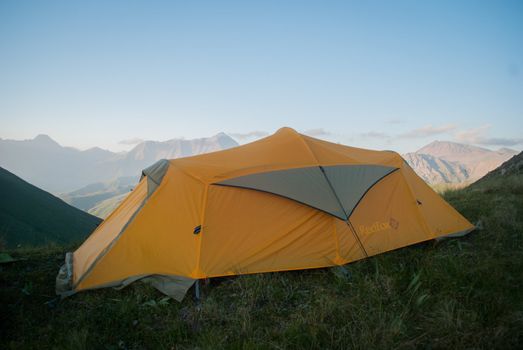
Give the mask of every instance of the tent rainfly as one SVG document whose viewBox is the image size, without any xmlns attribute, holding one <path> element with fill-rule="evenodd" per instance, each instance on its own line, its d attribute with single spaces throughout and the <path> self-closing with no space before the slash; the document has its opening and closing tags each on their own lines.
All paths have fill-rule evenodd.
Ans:
<svg viewBox="0 0 523 350">
<path fill-rule="evenodd" d="M 252 143 L 222 151 L 184 158 L 159 161 L 143 171 L 140 182 L 121 204 L 90 236 L 74 253 L 68 253 L 57 278 L 57 293 L 66 296 L 85 290 L 107 287 L 123 287 L 137 280 L 149 282 L 162 292 L 180 301 L 197 279 L 255 273 L 316 268 L 340 265 L 424 241 L 471 231 L 475 227 L 431 189 L 406 163 L 399 154 L 389 151 L 374 151 L 344 146 L 302 135 L 289 128 L 282 128 L 273 135 Z"/>
</svg>

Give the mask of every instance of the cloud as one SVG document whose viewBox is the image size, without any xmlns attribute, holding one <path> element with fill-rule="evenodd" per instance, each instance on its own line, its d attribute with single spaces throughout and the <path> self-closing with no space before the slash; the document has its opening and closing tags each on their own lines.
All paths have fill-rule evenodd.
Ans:
<svg viewBox="0 0 523 350">
<path fill-rule="evenodd" d="M 369 132 L 359 134 L 360 137 L 369 138 L 378 138 L 387 139 L 390 137 L 387 133 L 371 131 Z"/>
<path fill-rule="evenodd" d="M 523 138 L 486 138 L 480 141 L 482 141 L 482 142 L 478 144 L 486 145 L 505 146 L 513 146 L 523 144 Z"/>
<path fill-rule="evenodd" d="M 135 138 L 125 139 L 118 142 L 119 144 L 126 145 L 135 145 L 140 143 L 144 141 L 145 140 L 136 137 Z"/>
<path fill-rule="evenodd" d="M 454 137 L 456 141 L 473 144 L 483 145 L 500 146 L 513 146 L 523 144 L 523 138 L 509 138 L 489 137 L 485 136 L 491 127 L 492 126 L 487 124 L 476 128 L 472 128 L 455 134 Z"/>
<path fill-rule="evenodd" d="M 399 135 L 400 138 L 419 138 L 428 137 L 449 132 L 456 129 L 456 125 L 452 124 L 448 124 L 436 127 L 429 125 L 416 129 L 407 132 Z"/>
<path fill-rule="evenodd" d="M 303 133 L 309 136 L 314 137 L 327 137 L 332 135 L 332 133 L 322 128 L 317 128 L 313 129 L 305 130 Z"/>
<path fill-rule="evenodd" d="M 476 144 L 480 141 L 485 138 L 485 136 L 486 132 L 492 127 L 489 125 L 484 125 L 482 126 L 455 133 L 454 137 L 456 141 L 467 143 Z"/>
<path fill-rule="evenodd" d="M 254 130 L 256 131 L 253 131 L 245 133 L 229 133 L 229 135 L 240 140 L 252 139 L 253 138 L 260 138 L 264 137 L 268 135 L 268 133 L 264 131 Z"/>
</svg>

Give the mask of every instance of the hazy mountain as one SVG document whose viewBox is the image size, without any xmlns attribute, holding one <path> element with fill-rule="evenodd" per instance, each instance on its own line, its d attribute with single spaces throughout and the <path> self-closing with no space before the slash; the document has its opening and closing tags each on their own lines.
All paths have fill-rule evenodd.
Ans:
<svg viewBox="0 0 523 350">
<path fill-rule="evenodd" d="M 10 171 L 41 188 L 56 193 L 67 190 L 71 190 L 92 182 L 97 178 L 97 170 L 100 164 L 114 157 L 114 153 L 95 148 L 83 151 L 68 147 L 63 147 L 46 135 L 38 135 L 35 139 L 18 141 L 12 140 L 0 140 L 0 166 Z"/>
<path fill-rule="evenodd" d="M 501 178 L 506 178 L 514 176 L 519 176 L 523 175 L 523 152 L 520 152 L 518 155 L 514 156 L 510 159 L 495 169 L 491 171 L 483 177 L 474 184 L 479 184 L 493 180 Z"/>
<path fill-rule="evenodd" d="M 407 153 L 409 154 L 402 155 L 407 162 L 416 172 L 420 176 L 428 183 L 432 184 L 441 183 L 459 183 L 468 181 L 469 175 L 466 167 L 462 164 L 455 162 L 450 162 L 440 158 L 427 154 Z"/>
<path fill-rule="evenodd" d="M 505 148 L 495 151 L 479 147 L 451 142 L 445 142 L 435 141 L 415 152 L 418 153 L 429 154 L 451 162 L 458 162 L 466 166 L 469 173 L 469 180 L 474 181 L 480 178 L 490 171 L 494 169 L 507 160 L 518 153 L 517 151 Z"/>
<path fill-rule="evenodd" d="M 139 180 L 139 176 L 131 176 L 129 177 L 121 177 L 113 181 L 107 182 L 101 182 L 95 183 L 85 186 L 78 190 L 61 195 L 59 197 L 67 203 L 85 211 L 88 211 L 99 203 L 109 198 L 128 193 L 132 190 Z"/>
<path fill-rule="evenodd" d="M 517 151 L 505 148 L 495 151 L 475 146 L 451 142 L 434 141 L 413 153 L 408 153 L 403 156 L 412 168 L 427 182 L 431 184 L 448 183 L 467 183 L 475 181 L 481 177 L 518 153 Z"/>
<path fill-rule="evenodd" d="M 44 189 L 57 194 L 72 191 L 90 184 L 114 180 L 120 177 L 131 176 L 139 176 L 142 169 L 162 158 L 175 158 L 230 148 L 239 145 L 223 132 L 212 137 L 189 140 L 175 139 L 163 142 L 147 141 L 140 143 L 128 152 L 116 153 L 98 148 L 93 148 L 83 151 L 68 147 L 63 147 L 46 135 L 38 135 L 35 139 L 18 141 L 0 139 L 0 165 L 19 176 Z"/>
<path fill-rule="evenodd" d="M 187 140 L 183 139 L 174 139 L 162 142 L 154 141 L 145 141 L 139 144 L 128 152 L 122 155 L 118 162 L 119 170 L 122 175 L 137 174 L 139 175 L 140 171 L 160 159 L 171 159 L 189 156 L 216 151 L 222 150 L 238 146 L 236 141 L 224 133 L 220 133 L 212 137 Z"/>
<path fill-rule="evenodd" d="M 50 194 L 30 184 L 4 169 L 0 167 L 0 241 L 9 247 L 15 247 L 19 245 L 39 245 L 53 242 L 60 243 L 68 243 L 82 240 L 95 229 L 102 220 L 69 205 Z"/>
</svg>

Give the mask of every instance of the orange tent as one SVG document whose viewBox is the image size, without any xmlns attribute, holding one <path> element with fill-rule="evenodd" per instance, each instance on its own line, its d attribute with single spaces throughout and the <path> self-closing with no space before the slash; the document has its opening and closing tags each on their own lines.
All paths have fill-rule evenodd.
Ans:
<svg viewBox="0 0 523 350">
<path fill-rule="evenodd" d="M 258 141 L 228 150 L 191 157 L 160 161 L 143 171 L 141 181 L 134 190 L 73 254 L 69 252 L 57 278 L 57 292 L 64 296 L 83 290 L 105 287 L 122 287 L 137 280 L 150 282 L 163 292 L 180 300 L 195 280 L 203 278 L 275 271 L 315 268 L 344 264 L 398 248 L 452 234 L 470 232 L 473 226 L 420 179 L 397 153 L 389 151 L 373 151 L 339 145 L 302 135 L 289 128 L 283 128 L 273 135 Z"/>
</svg>

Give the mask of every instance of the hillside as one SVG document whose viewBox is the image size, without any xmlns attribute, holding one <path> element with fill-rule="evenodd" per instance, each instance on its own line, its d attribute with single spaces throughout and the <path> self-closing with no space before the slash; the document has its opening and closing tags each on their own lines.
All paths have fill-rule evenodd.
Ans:
<svg viewBox="0 0 523 350">
<path fill-rule="evenodd" d="M 46 135 L 39 135 L 31 140 L 0 140 L 0 166 L 43 189 L 56 194 L 61 194 L 79 189 L 90 184 L 112 181 L 120 177 L 132 176 L 138 177 L 142 169 L 163 158 L 174 158 L 231 148 L 239 144 L 223 132 L 211 137 L 188 140 L 182 139 L 174 139 L 162 142 L 156 141 L 145 141 L 140 143 L 128 152 L 115 153 L 95 147 L 84 151 L 79 150 L 69 147 L 63 147 Z"/>
<path fill-rule="evenodd" d="M 98 217 L 104 219 L 116 209 L 119 204 L 123 201 L 128 194 L 128 192 L 126 192 L 106 199 L 102 201 L 97 203 L 92 207 L 88 209 L 88 213 Z"/>
<path fill-rule="evenodd" d="M 75 247 L 68 247 L 9 251 L 13 257 L 28 259 L 0 266 L 0 324 L 0 349 L 39 348 L 89 349 L 93 348 L 122 349 L 212 349 L 235 348 L 263 349 L 267 348 L 290 349 L 300 348 L 361 349 L 520 349 L 523 342 L 523 278 L 523 176 L 516 172 L 504 177 L 494 174 L 468 188 L 446 192 L 445 198 L 473 223 L 478 223 L 479 229 L 462 238 L 418 244 L 340 267 L 211 279 L 209 285 L 203 285 L 203 299 L 198 303 L 189 294 L 181 304 L 168 299 L 151 287 L 137 283 L 122 290 L 104 289 L 81 293 L 59 302 L 54 297 L 54 279 L 66 253 Z"/>
<path fill-rule="evenodd" d="M 474 182 L 519 152 L 505 148 L 495 151 L 475 146 L 445 141 L 435 141 L 414 152 L 402 155 L 408 163 L 416 172 L 421 177 L 428 183 L 432 185 L 445 184 L 460 184 L 465 185 Z"/>
<path fill-rule="evenodd" d="M 0 223 L 0 240 L 9 247 L 36 245 L 55 243 L 63 244 L 80 241 L 93 231 L 100 222 L 100 219 L 75 208 L 46 192 L 28 183 L 2 168 L 0 168 Z"/>
</svg>

